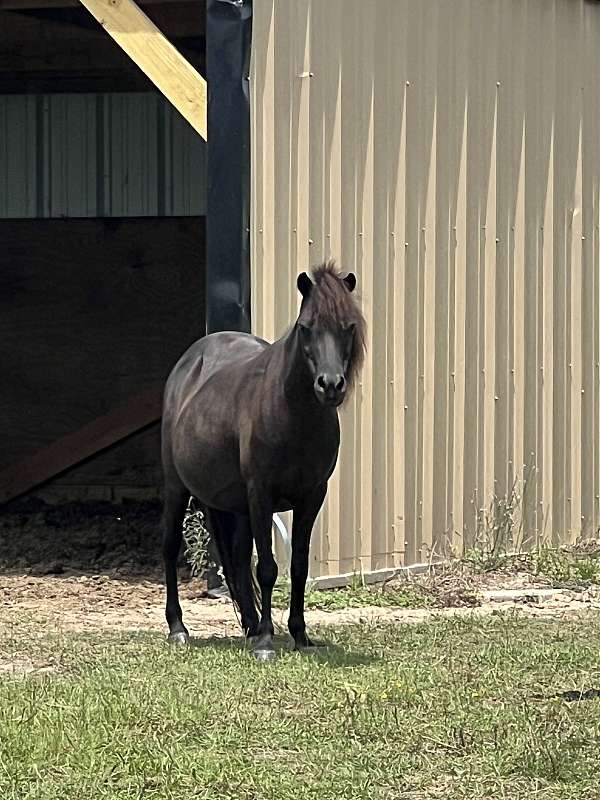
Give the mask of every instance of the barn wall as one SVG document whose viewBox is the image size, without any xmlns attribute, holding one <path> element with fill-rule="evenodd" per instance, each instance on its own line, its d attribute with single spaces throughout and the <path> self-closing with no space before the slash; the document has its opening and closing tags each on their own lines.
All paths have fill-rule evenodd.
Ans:
<svg viewBox="0 0 600 800">
<path fill-rule="evenodd" d="M 25 218 L 199 216 L 206 214 L 206 144 L 163 96 L 155 92 L 97 93 L 0 94 L 0 218 Z"/>
<path fill-rule="evenodd" d="M 414 563 L 472 542 L 493 495 L 506 499 L 514 482 L 526 484 L 525 500 L 517 504 L 526 542 L 566 543 L 595 532 L 600 521 L 599 339 L 600 7 L 577 0 L 327 0 L 297 0 L 293 3 L 255 0 L 251 83 L 253 110 L 253 324 L 256 332 L 271 339 L 281 334 L 297 312 L 296 274 L 331 255 L 357 274 L 370 332 L 368 359 L 359 388 L 344 413 L 341 456 L 315 536 L 311 569 L 315 575 Z"/>
</svg>

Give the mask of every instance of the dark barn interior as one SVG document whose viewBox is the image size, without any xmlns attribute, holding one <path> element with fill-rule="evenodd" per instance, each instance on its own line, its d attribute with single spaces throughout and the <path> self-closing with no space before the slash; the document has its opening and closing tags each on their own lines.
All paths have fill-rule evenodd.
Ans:
<svg viewBox="0 0 600 800">
<path fill-rule="evenodd" d="M 47 501 L 144 499 L 158 496 L 160 484 L 158 421 L 162 383 L 181 352 L 205 331 L 205 143 L 79 3 L 56 0 L 4 0 L 0 4 L 0 356 L 2 375 L 0 399 L 0 501 L 32 494 Z M 144 11 L 197 70 L 204 75 L 204 3 L 194 2 L 142 2 Z"/>
</svg>

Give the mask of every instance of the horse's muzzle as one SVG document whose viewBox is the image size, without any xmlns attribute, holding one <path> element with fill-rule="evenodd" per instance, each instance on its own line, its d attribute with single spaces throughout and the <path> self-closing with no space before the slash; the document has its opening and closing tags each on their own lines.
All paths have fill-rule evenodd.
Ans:
<svg viewBox="0 0 600 800">
<path fill-rule="evenodd" d="M 314 383 L 314 389 L 316 397 L 321 404 L 328 406 L 337 407 L 343 402 L 346 392 L 347 384 L 344 376 L 340 374 L 321 373 L 317 377 Z"/>
</svg>

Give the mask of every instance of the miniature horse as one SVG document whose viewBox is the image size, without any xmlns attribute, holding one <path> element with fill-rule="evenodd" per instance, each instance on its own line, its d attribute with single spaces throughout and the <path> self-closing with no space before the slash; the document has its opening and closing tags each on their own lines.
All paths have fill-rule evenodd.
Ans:
<svg viewBox="0 0 600 800">
<path fill-rule="evenodd" d="M 343 277 L 332 261 L 312 269 L 312 279 L 304 272 L 296 280 L 302 299 L 298 320 L 282 338 L 272 344 L 249 334 L 230 332 L 211 334 L 193 344 L 183 355 L 168 378 L 164 395 L 162 430 L 162 455 L 164 475 L 164 523 L 163 546 L 167 590 L 166 613 L 170 641 L 181 645 L 190 642 L 178 598 L 176 564 L 182 540 L 182 523 L 190 495 L 202 506 L 209 532 L 217 546 L 232 599 L 238 609 L 246 636 L 255 638 L 254 653 L 261 661 L 274 658 L 271 598 L 278 571 L 272 550 L 272 513 L 293 510 L 290 613 L 288 627 L 298 650 L 313 646 L 305 631 L 304 598 L 311 533 L 338 456 L 340 433 L 337 409 L 347 397 L 365 356 L 365 322 L 353 294 L 357 278 L 351 273 Z M 251 567 L 253 541 L 257 549 L 257 593 Z"/>
</svg>

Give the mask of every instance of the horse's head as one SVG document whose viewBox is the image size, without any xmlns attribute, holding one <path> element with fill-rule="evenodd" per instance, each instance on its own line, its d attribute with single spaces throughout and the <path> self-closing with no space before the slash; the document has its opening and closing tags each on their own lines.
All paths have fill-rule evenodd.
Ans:
<svg viewBox="0 0 600 800">
<path fill-rule="evenodd" d="M 296 325 L 300 348 L 312 377 L 315 396 L 322 405 L 338 406 L 344 401 L 363 360 L 365 345 L 365 322 L 358 305 L 352 294 L 356 285 L 356 279 L 353 273 L 342 276 L 332 261 L 312 270 L 312 279 L 304 272 L 298 277 L 297 284 L 303 298 L 299 317 Z"/>
</svg>

